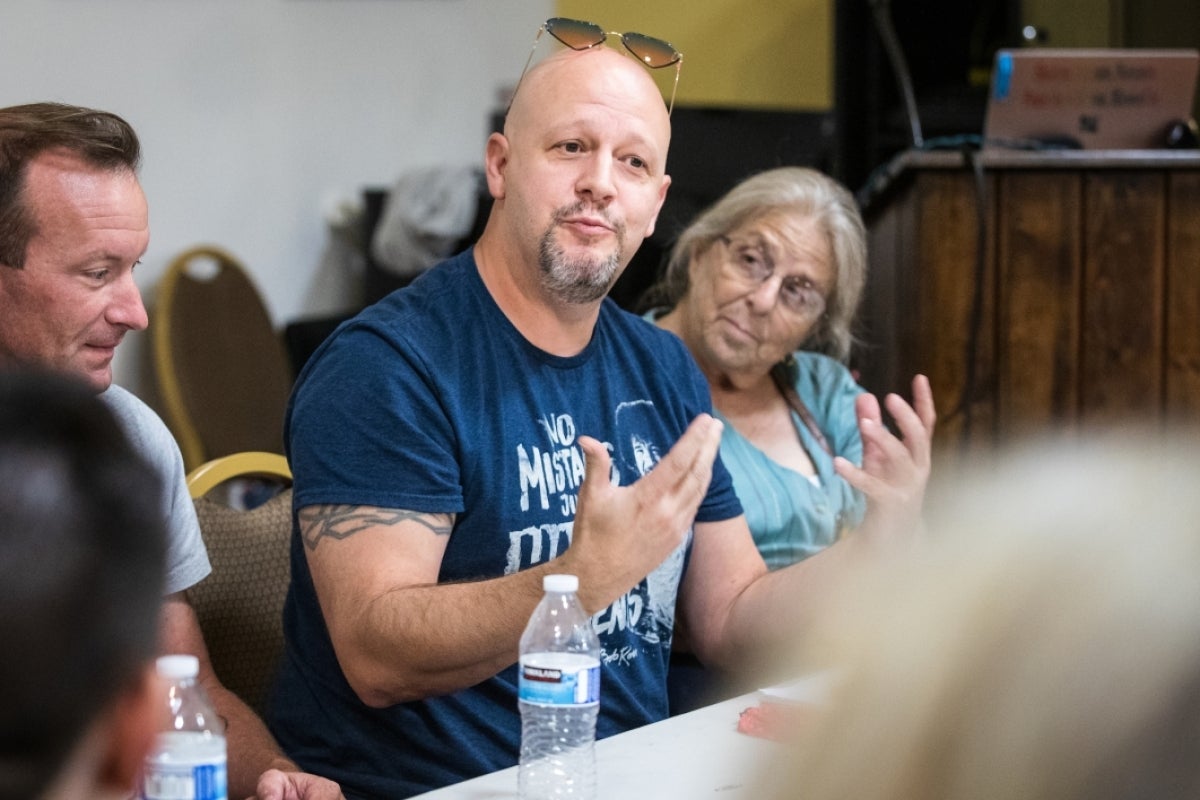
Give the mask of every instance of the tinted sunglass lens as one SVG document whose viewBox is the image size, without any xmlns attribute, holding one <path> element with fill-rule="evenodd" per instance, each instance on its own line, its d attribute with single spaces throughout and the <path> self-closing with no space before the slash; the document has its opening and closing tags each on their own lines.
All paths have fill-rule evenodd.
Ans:
<svg viewBox="0 0 1200 800">
<path fill-rule="evenodd" d="M 565 18 L 553 18 L 546 21 L 545 30 L 566 46 L 576 50 L 584 50 L 595 46 L 603 42 L 606 36 L 602 28 L 593 23 Z"/>
<path fill-rule="evenodd" d="M 627 33 L 622 36 L 622 40 L 628 50 L 641 60 L 649 68 L 660 68 L 672 65 L 682 57 L 673 46 L 663 40 L 637 33 Z"/>
</svg>

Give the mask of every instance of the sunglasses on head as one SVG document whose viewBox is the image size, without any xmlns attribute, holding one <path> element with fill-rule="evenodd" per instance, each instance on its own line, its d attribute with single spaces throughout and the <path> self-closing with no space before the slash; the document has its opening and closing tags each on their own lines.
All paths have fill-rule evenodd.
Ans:
<svg viewBox="0 0 1200 800">
<path fill-rule="evenodd" d="M 591 22 L 556 17 L 546 20 L 538 30 L 534 43 L 513 93 L 514 99 L 528 69 L 542 33 L 547 32 L 564 45 L 576 51 L 588 50 L 604 43 L 609 35 L 617 36 L 628 51 L 650 69 L 659 69 L 675 65 L 675 76 L 670 100 L 668 104 L 668 115 L 672 112 L 682 64 L 682 54 L 666 41 L 635 32 L 623 33 L 608 31 Z"/>
</svg>

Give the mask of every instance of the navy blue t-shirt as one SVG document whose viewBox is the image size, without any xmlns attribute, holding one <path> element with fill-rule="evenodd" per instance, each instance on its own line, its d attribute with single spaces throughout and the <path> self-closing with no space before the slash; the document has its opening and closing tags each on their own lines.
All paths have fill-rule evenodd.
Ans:
<svg viewBox="0 0 1200 800">
<path fill-rule="evenodd" d="M 648 472 L 698 414 L 712 410 L 707 384 L 680 340 L 605 300 L 591 342 L 581 354 L 566 358 L 547 354 L 525 340 L 490 297 L 469 251 L 441 264 L 342 326 L 313 356 L 298 380 L 289 410 L 285 437 L 295 481 L 294 506 L 349 504 L 456 514 L 438 582 L 500 577 L 550 560 L 566 550 L 585 462 L 576 437 L 589 434 L 607 445 L 613 461 L 611 481 L 626 486 Z M 459 692 L 378 710 L 359 702 L 340 672 L 317 601 L 300 538 L 294 522 L 291 586 L 284 614 L 287 648 L 270 715 L 272 731 L 303 768 L 341 782 L 348 797 L 404 797 L 516 764 L 520 733 L 515 667 Z M 688 542 L 625 596 L 594 617 L 602 648 L 601 708 L 597 735 L 606 736 L 666 717 L 665 683 L 677 591 L 685 567 Z M 726 520 L 742 513 L 727 472 L 718 460 L 697 521 Z"/>
</svg>

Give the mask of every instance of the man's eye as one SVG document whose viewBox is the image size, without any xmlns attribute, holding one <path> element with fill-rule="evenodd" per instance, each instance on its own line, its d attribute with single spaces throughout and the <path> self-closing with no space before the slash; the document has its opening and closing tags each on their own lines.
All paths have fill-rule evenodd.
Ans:
<svg viewBox="0 0 1200 800">
<path fill-rule="evenodd" d="M 582 151 L 582 146 L 577 142 L 566 142 L 561 145 L 563 150 L 569 153 L 577 153 Z"/>
</svg>

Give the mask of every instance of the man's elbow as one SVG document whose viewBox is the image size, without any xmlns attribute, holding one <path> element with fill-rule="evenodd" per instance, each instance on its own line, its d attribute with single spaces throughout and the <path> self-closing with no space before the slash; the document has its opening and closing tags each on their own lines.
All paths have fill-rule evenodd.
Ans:
<svg viewBox="0 0 1200 800">
<path fill-rule="evenodd" d="M 369 708 L 380 709 L 403 703 L 422 699 L 432 694 L 420 679 L 417 670 L 410 665 L 392 662 L 385 663 L 366 655 L 344 656 L 338 649 L 338 660 L 347 683 L 360 701 Z"/>
</svg>

